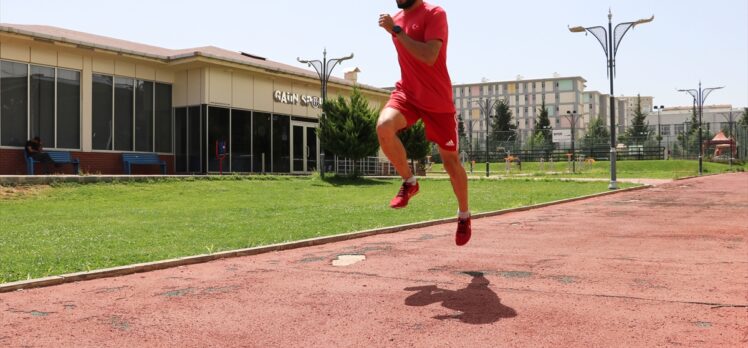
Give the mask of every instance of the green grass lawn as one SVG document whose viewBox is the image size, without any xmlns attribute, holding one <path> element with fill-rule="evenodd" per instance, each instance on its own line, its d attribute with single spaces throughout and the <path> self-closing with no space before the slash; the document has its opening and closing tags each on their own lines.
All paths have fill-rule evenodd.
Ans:
<svg viewBox="0 0 748 348">
<path fill-rule="evenodd" d="M 81 185 L 69 184 L 50 187 L 14 188 L 0 187 L 0 224 L 0 283 L 20 280 L 242 248 L 455 216 L 456 203 L 448 180 L 422 180 L 420 193 L 406 210 L 393 210 L 386 206 L 399 187 L 400 182 L 395 180 L 322 180 L 316 177 L 302 178 L 257 177 L 253 178 L 214 180 L 176 180 L 146 183 L 100 184 Z M 483 212 L 522 206 L 605 191 L 608 183 L 585 183 L 519 179 L 515 180 L 473 180 L 470 184 L 472 212 Z"/>
<path fill-rule="evenodd" d="M 641 161 L 617 161 L 617 178 L 626 178 L 672 179 L 698 175 L 698 161 L 682 160 L 643 160 Z M 610 171 L 610 161 L 599 161 L 589 166 L 580 168 L 577 164 L 577 174 L 568 173 L 568 163 L 562 163 L 556 162 L 553 167 L 547 162 L 543 171 L 541 171 L 539 162 L 523 162 L 521 172 L 516 164 L 512 164 L 510 175 L 526 175 L 570 178 L 608 178 Z M 730 166 L 726 164 L 707 162 L 703 162 L 704 174 L 720 173 L 729 171 Z M 506 175 L 506 163 L 491 163 L 490 168 L 491 175 Z M 485 175 L 485 163 L 476 163 L 473 169 L 473 175 Z M 433 164 L 431 173 L 440 173 L 444 171 L 442 164 Z M 748 164 L 740 166 L 733 164 L 733 170 L 748 169 Z M 469 168 L 467 164 L 466 169 L 469 173 Z M 557 172 L 552 174 L 547 172 Z"/>
</svg>

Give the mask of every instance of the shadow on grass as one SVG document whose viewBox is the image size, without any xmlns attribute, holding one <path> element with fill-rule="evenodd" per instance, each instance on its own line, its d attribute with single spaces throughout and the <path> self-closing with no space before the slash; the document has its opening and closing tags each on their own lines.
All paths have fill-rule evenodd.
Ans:
<svg viewBox="0 0 748 348">
<path fill-rule="evenodd" d="M 352 178 L 354 177 L 336 175 L 332 176 L 328 176 L 320 179 L 327 184 L 337 187 L 346 186 L 369 186 L 388 185 L 392 184 L 388 180 L 376 179 L 369 179 L 358 177 Z"/>
</svg>

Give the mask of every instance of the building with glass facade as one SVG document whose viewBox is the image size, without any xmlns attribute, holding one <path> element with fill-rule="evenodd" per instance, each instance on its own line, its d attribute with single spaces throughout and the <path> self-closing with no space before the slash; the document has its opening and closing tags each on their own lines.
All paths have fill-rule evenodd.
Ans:
<svg viewBox="0 0 748 348">
<path fill-rule="evenodd" d="M 213 47 L 172 50 L 48 26 L 0 24 L 0 175 L 26 174 L 23 147 L 27 139 L 39 136 L 46 149 L 70 151 L 81 161 L 81 172 L 93 174 L 122 174 L 122 152 L 154 153 L 167 162 L 170 173 L 218 173 L 217 144 L 225 144 L 227 149 L 222 171 L 250 173 L 307 173 L 317 170 L 320 148 L 315 132 L 321 111 L 320 84 L 316 72 L 268 60 L 256 55 Z M 328 84 L 328 97 L 347 96 L 356 85 L 375 108 L 383 106 L 389 98 L 389 91 L 333 77 Z M 133 173 L 160 173 L 158 166 L 134 166 Z"/>
</svg>

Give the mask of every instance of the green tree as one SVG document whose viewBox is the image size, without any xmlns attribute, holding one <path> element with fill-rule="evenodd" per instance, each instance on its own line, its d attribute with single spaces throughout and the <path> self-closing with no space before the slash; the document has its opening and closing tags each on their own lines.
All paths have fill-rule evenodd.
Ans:
<svg viewBox="0 0 748 348">
<path fill-rule="evenodd" d="M 549 143 L 544 135 L 540 133 L 531 135 L 527 141 L 524 146 L 524 150 L 530 150 L 528 151 L 539 150 L 545 150 L 546 156 L 550 154 L 550 150 L 548 150 L 552 148 L 552 143 Z"/>
<path fill-rule="evenodd" d="M 498 101 L 495 107 L 495 116 L 492 116 L 491 136 L 490 137 L 492 141 L 505 142 L 512 140 L 515 135 L 516 137 L 516 126 L 512 121 L 512 112 L 504 99 Z"/>
<path fill-rule="evenodd" d="M 425 127 L 422 121 L 420 120 L 412 126 L 399 132 L 398 135 L 405 148 L 407 155 L 407 157 L 411 159 L 411 165 L 415 174 L 418 170 L 415 166 L 416 161 L 422 162 L 431 151 L 431 144 L 426 137 Z"/>
<path fill-rule="evenodd" d="M 320 119 L 318 134 L 323 148 L 329 153 L 352 160 L 354 165 L 353 177 L 358 175 L 355 162 L 363 158 L 376 155 L 378 151 L 378 139 L 376 131 L 377 111 L 369 107 L 369 103 L 356 87 L 353 91 L 348 102 L 342 95 L 335 99 L 326 101 L 323 105 L 323 113 Z"/>
<path fill-rule="evenodd" d="M 465 148 L 466 144 L 468 143 L 468 139 L 466 135 L 464 121 L 462 117 L 462 114 L 458 114 L 458 127 L 459 147 L 461 150 Z"/>
<path fill-rule="evenodd" d="M 692 110 L 692 115 L 688 132 L 689 134 L 693 134 L 698 132 L 699 122 L 697 110 L 696 106 L 694 103 Z"/>
<path fill-rule="evenodd" d="M 591 150 L 597 148 L 610 148 L 610 134 L 604 122 L 604 118 L 602 116 L 591 120 L 587 128 L 586 133 L 582 140 L 582 145 L 583 147 Z"/>
<path fill-rule="evenodd" d="M 542 135 L 544 139 L 544 144 L 552 144 L 552 128 L 550 124 L 549 116 L 549 112 L 547 108 L 543 99 L 541 106 L 538 110 L 538 114 L 534 130 L 534 136 Z"/>
<path fill-rule="evenodd" d="M 739 120 L 738 123 L 743 126 L 748 126 L 748 107 L 747 107 L 743 109 L 742 115 Z"/>
<path fill-rule="evenodd" d="M 637 104 L 630 126 L 626 129 L 625 136 L 626 141 L 630 143 L 643 144 L 649 140 L 652 136 L 649 130 L 649 125 L 646 119 L 648 113 L 642 111 L 641 104 L 641 98 L 638 94 L 637 99 Z"/>
</svg>

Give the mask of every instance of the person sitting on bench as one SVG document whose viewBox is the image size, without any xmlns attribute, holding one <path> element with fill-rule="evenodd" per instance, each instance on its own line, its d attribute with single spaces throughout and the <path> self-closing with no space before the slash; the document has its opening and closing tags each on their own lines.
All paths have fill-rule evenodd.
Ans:
<svg viewBox="0 0 748 348">
<path fill-rule="evenodd" d="M 30 157 L 36 161 L 45 164 L 46 172 L 48 174 L 51 172 L 50 167 L 50 163 L 57 167 L 61 166 L 53 160 L 48 153 L 43 152 L 43 147 L 41 142 L 40 137 L 37 136 L 32 139 L 26 142 L 25 150 L 29 157 Z"/>
</svg>

